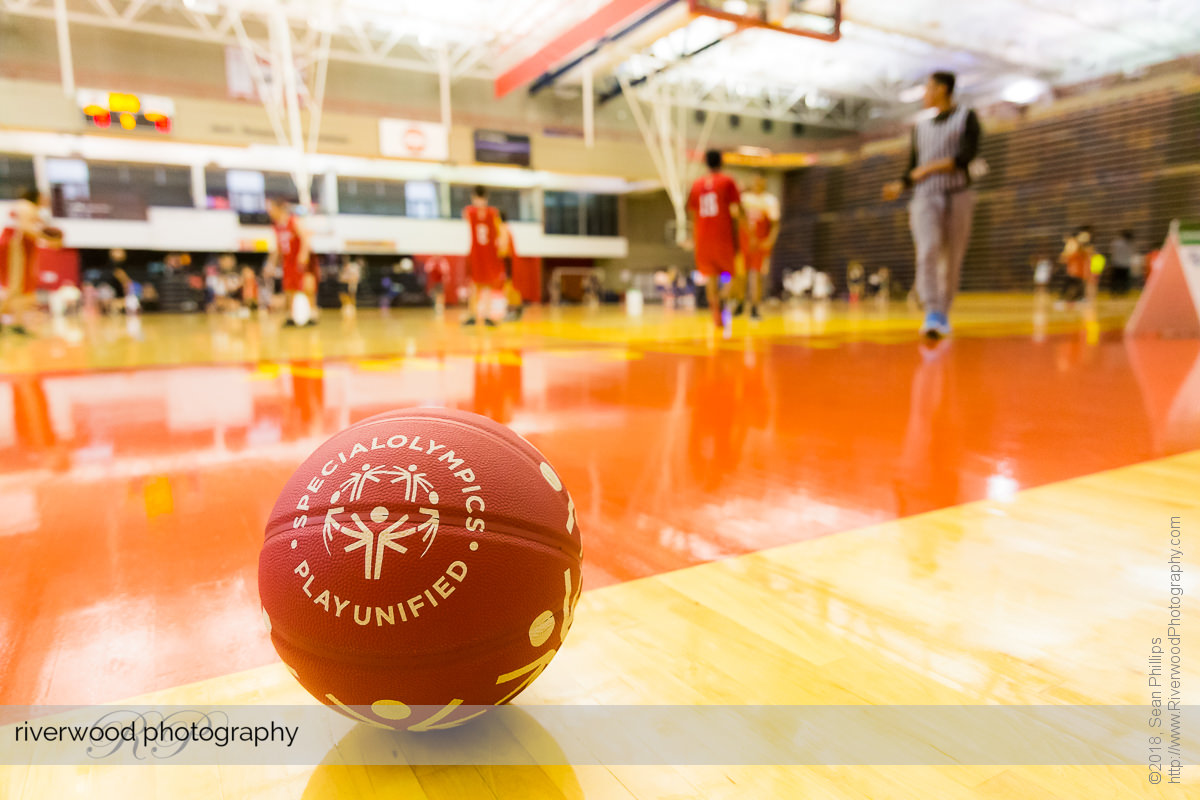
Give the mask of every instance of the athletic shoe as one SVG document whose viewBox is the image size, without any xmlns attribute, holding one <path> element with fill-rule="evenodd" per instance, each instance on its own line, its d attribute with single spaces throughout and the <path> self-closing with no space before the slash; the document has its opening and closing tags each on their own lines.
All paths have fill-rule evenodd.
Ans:
<svg viewBox="0 0 1200 800">
<path fill-rule="evenodd" d="M 283 327 L 297 327 L 296 323 L 293 319 L 289 318 L 283 323 Z"/>
<path fill-rule="evenodd" d="M 462 322 L 462 326 L 473 326 L 477 324 L 477 321 L 475 317 L 469 317 Z"/>
<path fill-rule="evenodd" d="M 34 335 L 21 325 L 12 325 L 7 329 L 13 333 L 21 336 L 30 337 Z"/>
<path fill-rule="evenodd" d="M 938 313 L 934 315 L 936 320 L 936 327 L 935 329 L 939 337 L 945 338 L 950 336 L 951 332 L 951 327 L 948 321 L 947 315 L 943 313 Z"/>
<path fill-rule="evenodd" d="M 934 312 L 928 312 L 920 329 L 920 335 L 926 337 L 935 339 L 939 337 L 937 330 L 938 323 L 937 316 Z"/>
<path fill-rule="evenodd" d="M 753 321 L 761 321 L 762 317 L 757 306 L 752 306 L 750 310 L 749 318 Z"/>
<path fill-rule="evenodd" d="M 485 319 L 483 324 L 487 327 L 496 327 L 497 323 L 491 319 Z"/>
<path fill-rule="evenodd" d="M 742 301 L 735 301 L 732 312 L 732 316 L 736 317 L 742 315 L 744 310 L 744 306 Z"/>
</svg>

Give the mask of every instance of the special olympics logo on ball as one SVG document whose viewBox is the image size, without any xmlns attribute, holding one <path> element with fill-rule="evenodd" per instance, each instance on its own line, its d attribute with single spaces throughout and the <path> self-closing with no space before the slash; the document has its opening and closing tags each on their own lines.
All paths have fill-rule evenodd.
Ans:
<svg viewBox="0 0 1200 800">
<path fill-rule="evenodd" d="M 336 532 L 348 537 L 353 541 L 344 546 L 344 552 L 363 550 L 365 556 L 364 579 L 380 579 L 385 551 L 392 550 L 403 555 L 408 552 L 408 546 L 400 540 L 420 533 L 425 546 L 419 557 L 424 557 L 436 536 L 439 518 L 438 495 L 424 473 L 414 463 L 405 468 L 397 466 L 389 467 L 364 463 L 359 471 L 354 472 L 330 496 L 330 507 L 326 513 L 323 528 L 323 537 L 328 554 Z M 369 516 L 371 524 L 387 526 L 375 531 L 355 511 L 349 514 L 350 525 L 343 525 L 339 517 L 346 512 L 345 506 L 336 506 L 341 500 L 343 492 L 349 492 L 350 500 L 359 501 L 368 483 L 380 483 L 389 476 L 391 484 L 403 483 L 405 491 L 404 500 L 409 503 L 416 502 L 420 494 L 430 507 L 421 506 L 419 511 L 423 518 L 404 528 L 410 521 L 410 514 L 402 514 L 391 522 L 392 513 L 386 506 L 378 505 L 371 510 Z"/>
<path fill-rule="evenodd" d="M 322 466 L 319 475 L 314 475 L 296 506 L 293 528 L 301 529 L 309 523 L 308 511 L 322 507 L 321 500 L 329 492 L 322 521 L 322 543 L 330 559 L 362 558 L 363 580 L 375 582 L 385 578 L 385 563 L 395 564 L 389 570 L 402 569 L 402 558 L 424 559 L 436 540 L 442 515 L 435 479 L 445 483 L 447 476 L 462 482 L 459 493 L 465 496 L 466 526 L 471 532 L 485 529 L 484 519 L 472 516 L 486 507 L 474 472 L 454 450 L 418 435 L 397 434 L 386 438 L 374 437 L 354 443 L 349 452 L 341 451 Z M 373 614 L 378 625 L 419 617 L 421 607 L 438 607 L 438 596 L 446 600 L 466 575 L 467 567 L 463 561 L 454 559 L 432 584 L 410 598 L 383 607 L 355 603 L 352 613 L 357 624 L 368 625 Z M 317 578 L 309 558 L 301 558 L 293 572 L 306 581 L 300 589 L 326 611 L 334 610 L 339 621 L 347 602 L 325 590 L 313 596 L 312 587 Z M 478 550 L 478 542 L 471 541 L 469 550 Z M 347 467 L 351 472 L 339 481 Z"/>
</svg>

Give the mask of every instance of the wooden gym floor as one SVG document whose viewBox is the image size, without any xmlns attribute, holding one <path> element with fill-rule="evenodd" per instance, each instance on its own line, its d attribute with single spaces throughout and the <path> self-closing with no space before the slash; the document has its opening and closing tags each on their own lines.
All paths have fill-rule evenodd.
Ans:
<svg viewBox="0 0 1200 800">
<path fill-rule="evenodd" d="M 314 703 L 278 662 L 260 624 L 255 578 L 262 524 L 279 488 L 297 463 L 332 432 L 396 405 L 432 403 L 478 411 L 511 426 L 544 451 L 574 495 L 585 540 L 585 592 L 564 648 L 519 704 L 1146 704 L 1146 645 L 1159 630 L 1166 598 L 1167 520 L 1200 520 L 1200 341 L 1124 341 L 1119 328 L 1131 304 L 1106 300 L 1092 316 L 1041 307 L 1028 297 L 966 296 L 957 308 L 955 338 L 934 347 L 917 344 L 915 315 L 902 307 L 798 306 L 773 311 L 761 325 L 738 320 L 729 339 L 713 335 L 705 315 L 649 309 L 639 321 L 607 309 L 534 310 L 525 322 L 468 332 L 425 311 L 325 315 L 317 329 L 280 331 L 279 320 L 169 317 L 46 325 L 34 341 L 0 338 L 0 542 L 6 555 L 0 592 L 0 703 Z M 1186 770 L 1187 787 L 1147 786 L 1144 767 L 322 767 L 0 767 L 0 798 L 486 797 L 1099 798 L 1195 796 L 1198 770 Z M 1200 670 L 1189 660 L 1185 686 L 1200 685 Z M 1185 569 L 1195 575 L 1197 555 L 1187 547 Z"/>
</svg>

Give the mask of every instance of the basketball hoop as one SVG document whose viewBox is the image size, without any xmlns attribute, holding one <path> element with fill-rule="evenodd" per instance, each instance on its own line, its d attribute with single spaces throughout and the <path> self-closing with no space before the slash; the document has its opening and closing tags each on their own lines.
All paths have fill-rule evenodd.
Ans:
<svg viewBox="0 0 1200 800">
<path fill-rule="evenodd" d="M 776 31 L 828 41 L 839 41 L 842 10 L 840 0 L 743 0 L 734 4 L 723 0 L 689 0 L 689 8 L 692 14 L 713 17 L 734 22 L 741 28 L 767 28 Z"/>
</svg>

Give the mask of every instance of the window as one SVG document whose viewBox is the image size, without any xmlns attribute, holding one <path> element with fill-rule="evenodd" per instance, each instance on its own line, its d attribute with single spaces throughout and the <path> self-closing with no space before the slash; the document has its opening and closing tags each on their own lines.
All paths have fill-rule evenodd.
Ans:
<svg viewBox="0 0 1200 800">
<path fill-rule="evenodd" d="M 300 202 L 293 177 L 288 173 L 264 172 L 252 170 L 226 170 L 208 167 L 205 171 L 206 207 L 210 209 L 231 209 L 238 212 L 239 220 L 244 224 L 270 224 L 266 209 L 268 199 L 278 197 L 292 203 Z M 321 176 L 313 176 L 309 187 L 314 207 L 319 205 L 323 180 Z"/>
<path fill-rule="evenodd" d="M 94 199 L 115 195 L 136 196 L 145 206 L 176 207 L 193 207 L 190 167 L 181 166 L 110 163 L 93 163 L 89 164 L 89 180 L 90 194 Z"/>
<path fill-rule="evenodd" d="M 62 159 L 52 158 L 46 160 L 47 178 L 56 197 L 61 197 L 64 201 L 85 200 L 90 197 L 89 165 L 81 159 Z"/>
<path fill-rule="evenodd" d="M 404 185 L 402 181 L 381 181 L 358 178 L 337 178 L 337 211 L 343 213 L 372 213 L 383 216 L 402 217 L 407 206 L 404 202 Z"/>
<path fill-rule="evenodd" d="M 488 203 L 500 211 L 508 221 L 527 220 L 532 218 L 528 191 L 488 187 Z M 461 218 L 464 210 L 471 202 L 474 186 L 450 185 L 451 214 L 452 218 Z"/>
<path fill-rule="evenodd" d="M 440 205 L 437 186 L 433 181 L 411 181 L 405 183 L 405 196 L 406 216 L 417 218 L 431 219 L 439 217 Z"/>
<path fill-rule="evenodd" d="M 547 234 L 579 235 L 583 232 L 581 228 L 581 215 L 580 194 L 575 192 L 546 191 L 544 197 L 544 229 Z"/>
<path fill-rule="evenodd" d="M 406 186 L 405 182 L 338 177 L 338 203 L 339 213 L 346 214 L 405 216 L 407 209 Z"/>
<path fill-rule="evenodd" d="M 586 235 L 593 236 L 619 236 L 619 212 L 618 197 L 614 195 L 586 195 L 585 207 Z"/>
<path fill-rule="evenodd" d="M 619 206 L 617 196 L 555 191 L 546 191 L 545 196 L 544 230 L 548 234 L 603 236 L 615 236 L 619 234 Z"/>
<path fill-rule="evenodd" d="M 15 199 L 24 191 L 35 187 L 36 183 L 32 158 L 27 156 L 7 155 L 0 154 L 0 200 L 8 200 Z"/>
<path fill-rule="evenodd" d="M 83 159 L 64 159 L 50 158 L 46 160 L 47 179 L 50 185 L 52 214 L 57 217 L 91 217 L 91 212 L 88 202 L 90 197 L 89 166 Z"/>
<path fill-rule="evenodd" d="M 230 207 L 242 214 L 264 214 L 267 210 L 266 202 L 267 198 L 265 177 L 262 172 L 237 170 L 230 170 L 225 175 L 225 192 Z"/>
</svg>

